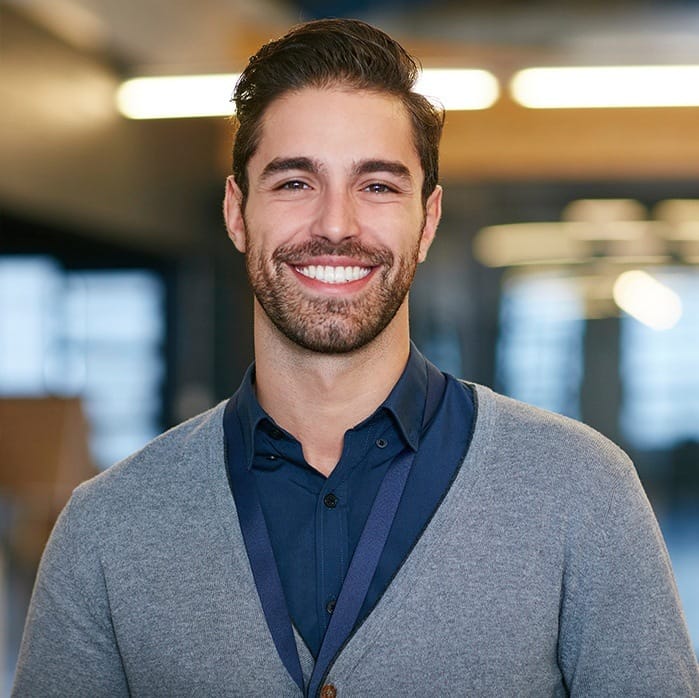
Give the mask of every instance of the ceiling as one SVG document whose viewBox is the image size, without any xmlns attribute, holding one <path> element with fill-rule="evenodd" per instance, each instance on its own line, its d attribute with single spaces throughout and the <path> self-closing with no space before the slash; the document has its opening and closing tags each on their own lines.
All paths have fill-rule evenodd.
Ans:
<svg viewBox="0 0 699 698">
<path fill-rule="evenodd" d="M 355 15 L 371 21 L 397 36 L 428 65 L 459 65 L 490 68 L 504 83 L 517 68 L 536 64 L 653 63 L 699 63 L 699 1 L 643 0 L 541 0 L 419 1 L 415 0 L 346 0 L 286 2 L 279 0 L 181 0 L 0 0 L 0 155 L 4 164 L 0 176 L 0 205 L 18 214 L 147 247 L 190 246 L 200 228 L 212 223 L 201 214 L 229 166 L 230 127 L 207 120 L 143 123 L 126 122 L 114 111 L 113 92 L 122 78 L 140 74 L 164 74 L 238 70 L 259 45 L 299 20 L 317 16 Z M 491 111 L 449 115 L 443 148 L 442 174 L 457 181 L 645 176 L 666 178 L 699 176 L 699 118 L 695 109 L 612 112 L 532 113 L 505 99 Z"/>
<path fill-rule="evenodd" d="M 648 59 L 649 54 L 658 62 L 696 60 L 699 56 L 699 2 L 695 0 L 533 0 L 526 2 L 511 0 L 431 0 L 300 0 L 294 3 L 277 0 L 154 0 L 126 3 L 121 0 L 5 0 L 4 4 L 27 15 L 69 43 L 102 56 L 127 70 L 142 69 L 168 71 L 183 69 L 192 72 L 204 67 L 229 70 L 231 62 L 246 56 L 263 40 L 276 36 L 295 21 L 321 16 L 358 16 L 380 25 L 408 42 L 412 38 L 421 45 L 432 44 L 435 53 L 454 50 L 454 45 L 489 45 L 543 51 L 583 61 Z"/>
</svg>

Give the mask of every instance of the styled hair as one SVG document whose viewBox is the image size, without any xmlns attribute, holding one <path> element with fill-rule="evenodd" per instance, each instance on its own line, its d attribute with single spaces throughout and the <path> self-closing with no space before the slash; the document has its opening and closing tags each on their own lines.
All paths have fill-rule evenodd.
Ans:
<svg viewBox="0 0 699 698">
<path fill-rule="evenodd" d="M 233 150 L 233 175 L 242 193 L 244 205 L 248 192 L 247 164 L 258 147 L 263 117 L 270 104 L 286 93 L 300 90 L 307 87 L 324 88 L 339 86 L 397 96 L 404 105 L 411 121 L 414 143 L 424 174 L 422 197 L 424 203 L 438 183 L 438 151 L 445 113 L 431 104 L 425 97 L 413 91 L 420 67 L 417 61 L 397 42 L 382 31 L 362 21 L 349 19 L 322 19 L 297 25 L 283 36 L 262 46 L 249 62 L 236 84 L 233 97 L 236 109 L 237 130 Z"/>
</svg>

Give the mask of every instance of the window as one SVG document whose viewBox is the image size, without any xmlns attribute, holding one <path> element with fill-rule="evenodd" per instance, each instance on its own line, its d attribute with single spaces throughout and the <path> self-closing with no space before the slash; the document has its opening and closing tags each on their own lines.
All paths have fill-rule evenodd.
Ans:
<svg viewBox="0 0 699 698">
<path fill-rule="evenodd" d="M 139 447 L 159 433 L 162 404 L 160 389 L 164 376 L 162 349 L 164 338 L 164 289 L 160 276 L 149 270 L 64 271 L 54 259 L 46 256 L 0 257 L 0 394 L 16 396 L 80 396 L 90 425 L 92 456 L 98 467 L 105 468 Z"/>
<path fill-rule="evenodd" d="M 679 269 L 665 269 L 653 273 L 657 279 L 674 290 L 681 298 L 683 309 L 682 317 L 673 328 L 662 331 L 654 331 L 625 314 L 621 319 L 621 371 L 623 390 L 621 424 L 624 436 L 637 449 L 668 449 L 684 441 L 699 441 L 699 274 L 695 271 Z"/>
<path fill-rule="evenodd" d="M 583 302 L 573 281 L 552 275 L 540 275 L 513 277 L 505 282 L 502 293 L 496 363 L 496 387 L 510 396 L 537 406 L 572 417 L 579 417 L 579 402 L 580 386 L 583 369 Z"/>
</svg>

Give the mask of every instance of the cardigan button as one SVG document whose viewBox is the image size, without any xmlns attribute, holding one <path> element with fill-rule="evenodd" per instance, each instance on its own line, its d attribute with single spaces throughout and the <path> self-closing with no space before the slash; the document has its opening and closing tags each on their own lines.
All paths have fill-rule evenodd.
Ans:
<svg viewBox="0 0 699 698">
<path fill-rule="evenodd" d="M 321 695 L 321 698 L 336 698 L 337 694 L 337 690 L 333 684 L 327 684 L 322 687 L 320 695 Z"/>
</svg>

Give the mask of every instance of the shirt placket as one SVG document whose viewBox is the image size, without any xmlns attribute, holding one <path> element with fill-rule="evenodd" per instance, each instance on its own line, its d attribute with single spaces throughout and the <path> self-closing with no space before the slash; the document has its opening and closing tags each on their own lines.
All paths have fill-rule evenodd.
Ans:
<svg viewBox="0 0 699 698">
<path fill-rule="evenodd" d="M 327 627 L 349 563 L 348 556 L 348 516 L 347 485 L 343 482 L 337 483 L 330 477 L 319 493 L 316 509 L 317 573 L 317 614 L 321 638 Z"/>
</svg>

